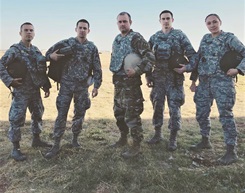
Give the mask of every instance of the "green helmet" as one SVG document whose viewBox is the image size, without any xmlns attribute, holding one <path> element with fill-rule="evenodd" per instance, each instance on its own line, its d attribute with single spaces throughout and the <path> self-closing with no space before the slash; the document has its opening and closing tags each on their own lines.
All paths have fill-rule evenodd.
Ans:
<svg viewBox="0 0 245 193">
<path fill-rule="evenodd" d="M 226 52 L 222 58 L 221 58 L 220 62 L 220 66 L 221 70 L 223 70 L 226 74 L 228 70 L 232 68 L 236 68 L 240 63 L 243 57 L 237 52 L 233 50 Z"/>
<path fill-rule="evenodd" d="M 190 61 L 185 56 L 176 52 L 170 57 L 168 64 L 169 69 L 173 69 L 172 70 L 175 68 L 180 68 L 182 67 L 178 64 L 186 64 Z"/>
</svg>

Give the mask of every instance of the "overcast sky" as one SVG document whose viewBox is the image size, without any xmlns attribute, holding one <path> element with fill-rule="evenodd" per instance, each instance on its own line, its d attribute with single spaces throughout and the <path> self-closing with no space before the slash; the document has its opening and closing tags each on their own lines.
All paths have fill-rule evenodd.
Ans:
<svg viewBox="0 0 245 193">
<path fill-rule="evenodd" d="M 188 36 L 196 50 L 198 48 L 200 41 L 204 34 L 208 33 L 204 20 L 207 15 L 211 13 L 216 13 L 221 17 L 222 23 L 222 30 L 232 32 L 245 44 L 245 18 L 244 14 L 245 10 L 245 0 L 234 0 L 236 1 L 227 0 L 152 0 L 66 0 L 0 0 L 0 19 L 1 23 L 0 34 L 0 50 L 8 49 L 13 43 L 17 43 L 20 39 L 19 32 L 19 28 L 21 24 L 27 21 L 34 24 L 36 35 L 32 43 L 44 51 L 58 41 L 76 36 L 75 27 L 77 21 L 83 18 L 88 20 L 91 26 L 91 30 L 88 36 L 89 40 L 94 42 L 100 51 L 111 51 L 111 45 L 115 37 L 119 32 L 116 23 L 116 18 L 119 12 L 126 11 L 131 14 L 133 23 L 131 27 L 135 31 L 140 32 L 148 42 L 151 35 L 161 28 L 159 21 L 159 13 L 163 10 L 167 9 L 172 11 L 174 15 L 174 19 L 173 28 L 180 29 Z"/>
</svg>

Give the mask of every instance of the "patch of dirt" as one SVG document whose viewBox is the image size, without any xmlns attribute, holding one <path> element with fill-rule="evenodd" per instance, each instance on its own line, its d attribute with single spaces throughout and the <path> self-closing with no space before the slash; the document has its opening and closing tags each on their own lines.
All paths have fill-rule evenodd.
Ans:
<svg viewBox="0 0 245 193">
<path fill-rule="evenodd" d="M 6 177 L 2 176 L 0 178 L 0 193 L 5 193 L 10 185 L 10 182 Z"/>
</svg>

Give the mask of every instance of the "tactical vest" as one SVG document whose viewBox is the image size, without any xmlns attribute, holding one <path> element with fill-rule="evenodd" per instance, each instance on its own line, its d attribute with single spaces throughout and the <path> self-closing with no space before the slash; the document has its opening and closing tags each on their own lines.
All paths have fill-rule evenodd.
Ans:
<svg viewBox="0 0 245 193">
<path fill-rule="evenodd" d="M 10 47 L 15 47 L 19 50 L 21 50 L 20 52 L 21 62 L 25 64 L 28 71 L 30 75 L 34 85 L 39 88 L 41 88 L 45 84 L 47 83 L 46 70 L 46 59 L 41 53 L 38 49 L 38 48 L 32 45 L 32 47 L 30 52 L 30 54 L 28 50 L 21 45 L 19 44 L 15 44 Z M 39 68 L 43 65 L 42 69 Z"/>
<path fill-rule="evenodd" d="M 156 66 L 162 68 L 166 68 L 170 58 L 175 53 L 183 54 L 183 51 L 182 46 L 180 40 L 181 35 L 182 31 L 181 30 L 173 29 L 169 34 L 165 34 L 161 31 L 158 31 L 154 36 L 152 40 L 153 46 L 153 51 L 157 60 L 157 62 Z"/>
<path fill-rule="evenodd" d="M 201 54 L 198 65 L 198 74 L 201 75 L 211 75 L 217 72 L 222 73 L 224 72 L 220 69 L 220 68 L 219 64 L 221 59 L 225 52 L 226 52 L 230 49 L 229 48 L 226 44 L 227 38 L 231 37 L 232 33 L 226 32 L 222 32 L 218 37 L 214 38 L 211 37 L 211 34 L 206 34 L 203 38 L 200 45 L 199 51 Z"/>
<path fill-rule="evenodd" d="M 137 32 L 130 32 L 127 36 L 123 37 L 119 34 L 115 39 L 113 43 L 111 59 L 110 66 L 110 71 L 114 72 L 115 73 L 119 71 L 123 65 L 124 58 L 130 53 L 134 50 L 133 49 L 131 46 L 131 42 L 133 37 Z"/>
</svg>

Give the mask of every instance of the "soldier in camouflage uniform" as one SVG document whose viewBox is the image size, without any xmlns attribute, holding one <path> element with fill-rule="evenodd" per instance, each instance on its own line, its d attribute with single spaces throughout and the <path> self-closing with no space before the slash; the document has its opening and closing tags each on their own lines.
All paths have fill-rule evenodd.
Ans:
<svg viewBox="0 0 245 193">
<path fill-rule="evenodd" d="M 143 132 L 140 115 L 143 111 L 143 101 L 144 101 L 142 93 L 140 86 L 142 84 L 140 75 L 144 73 L 151 72 L 153 64 L 155 60 L 154 56 L 150 50 L 148 43 L 144 39 L 141 34 L 133 31 L 130 27 L 132 22 L 130 14 L 126 12 L 121 12 L 117 17 L 117 24 L 119 29 L 121 33 L 117 35 L 113 43 L 112 49 L 112 53 L 110 65 L 110 69 L 113 73 L 113 83 L 115 87 L 114 92 L 114 115 L 116 119 L 116 123 L 120 131 L 121 135 L 120 139 L 116 143 L 111 146 L 114 147 L 119 147 L 123 146 L 127 144 L 127 136 L 130 130 L 133 140 L 133 144 L 129 149 L 121 155 L 125 158 L 130 158 L 136 156 L 140 153 L 140 143 L 143 138 Z M 142 62 L 137 66 L 125 72 L 123 67 L 124 59 L 129 53 L 136 53 L 142 58 Z"/>
<path fill-rule="evenodd" d="M 170 58 L 176 53 L 184 55 L 188 58 L 190 63 L 193 63 L 195 51 L 186 35 L 180 30 L 172 28 L 172 22 L 174 21 L 172 12 L 168 10 L 164 10 L 159 15 L 161 26 L 162 24 L 162 29 L 150 37 L 149 43 L 155 55 L 156 59 L 156 64 L 152 74 L 152 78 L 148 80 L 147 84 L 149 87 L 153 87 L 150 96 L 154 111 L 153 116 L 153 123 L 155 131 L 155 135 L 151 139 L 147 141 L 149 145 L 158 143 L 163 140 L 161 132 L 161 128 L 163 124 L 163 114 L 165 106 L 165 99 L 167 99 L 169 110 L 170 118 L 169 122 L 168 127 L 170 131 L 170 135 L 168 149 L 172 151 L 176 150 L 177 146 L 177 140 L 176 142 L 177 133 L 181 128 L 181 107 L 184 103 L 185 99 L 183 84 L 184 79 L 184 75 L 176 73 L 172 68 L 170 62 Z"/>
<path fill-rule="evenodd" d="M 93 42 L 87 40 L 87 35 L 90 31 L 89 27 L 90 27 L 89 23 L 86 19 L 82 19 L 77 22 L 75 29 L 77 33 L 77 37 L 64 40 L 57 43 L 48 50 L 46 54 L 47 59 L 56 61 L 59 60 L 63 60 L 64 55 L 58 53 L 57 47 L 62 48 L 69 46 L 71 47 L 73 53 L 66 61 L 63 68 L 61 80 L 59 93 L 56 102 L 58 113 L 55 123 L 53 136 L 55 141 L 53 147 L 48 153 L 44 155 L 48 159 L 56 156 L 60 148 L 60 144 L 61 138 L 65 132 L 67 116 L 72 98 L 74 101 L 74 114 L 72 128 L 73 135 L 72 142 L 72 147 L 79 147 L 80 145 L 77 140 L 78 136 L 82 129 L 82 125 L 83 123 L 86 110 L 90 108 L 90 100 L 88 90 L 89 85 L 88 80 L 92 72 L 94 80 L 94 87 L 92 91 L 92 97 L 96 97 L 98 94 L 98 90 L 101 85 L 102 79 L 102 75 L 101 64 L 97 47 L 95 46 Z"/>
<path fill-rule="evenodd" d="M 210 134 L 211 126 L 210 117 L 211 107 L 215 98 L 219 113 L 219 117 L 224 133 L 224 140 L 227 148 L 225 155 L 218 159 L 219 163 L 226 165 L 233 163 L 238 159 L 236 151 L 237 139 L 237 130 L 233 114 L 233 107 L 235 103 L 236 92 L 235 89 L 235 76 L 238 74 L 244 75 L 245 71 L 245 46 L 231 33 L 222 31 L 220 28 L 221 24 L 221 20 L 217 14 L 211 14 L 206 17 L 205 22 L 208 29 L 211 33 L 207 34 L 202 38 L 198 52 L 198 65 L 197 70 L 199 77 L 199 83 L 198 87 L 195 86 L 195 82 L 198 76 L 196 75 L 192 73 L 191 79 L 194 81 L 191 87 L 192 91 L 195 91 L 194 100 L 196 104 L 196 118 L 199 124 L 202 137 L 202 141 L 197 144 L 192 146 L 191 149 L 196 150 L 212 148 L 210 141 Z M 226 52 L 231 50 L 234 50 L 241 54 L 242 58 L 243 58 L 240 64 L 235 68 L 229 69 L 226 73 L 220 69 L 220 65 L 219 64 L 221 59 Z"/>
<path fill-rule="evenodd" d="M 20 145 L 21 135 L 20 128 L 24 125 L 26 116 L 27 107 L 31 114 L 31 128 L 33 135 L 32 147 L 48 147 L 52 146 L 40 140 L 39 134 L 42 132 L 42 118 L 44 109 L 40 93 L 40 87 L 45 91 L 45 98 L 50 95 L 49 89 L 51 86 L 48 78 L 46 74 L 46 59 L 39 50 L 38 48 L 31 44 L 31 42 L 35 35 L 34 28 L 32 24 L 28 22 L 21 24 L 20 31 L 21 41 L 17 44 L 12 45 L 4 54 L 0 61 L 0 76 L 4 84 L 9 88 L 13 87 L 12 95 L 13 95 L 11 107 L 9 113 L 10 128 L 9 131 L 8 136 L 14 147 L 10 156 L 17 161 L 21 161 L 26 160 L 26 156 L 20 151 Z M 17 65 L 12 73 L 8 70 L 13 63 L 18 64 Z M 24 72 L 20 75 L 18 71 Z"/>
</svg>

